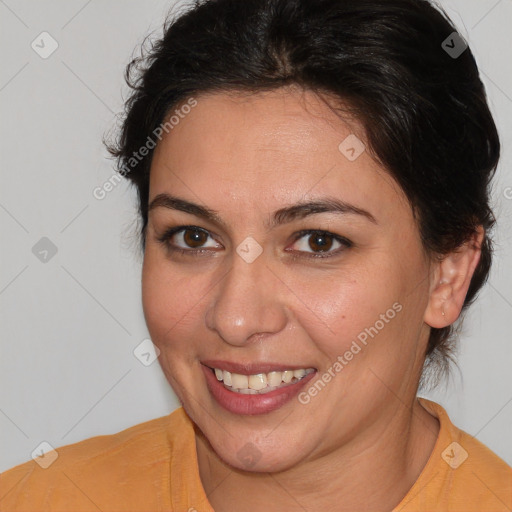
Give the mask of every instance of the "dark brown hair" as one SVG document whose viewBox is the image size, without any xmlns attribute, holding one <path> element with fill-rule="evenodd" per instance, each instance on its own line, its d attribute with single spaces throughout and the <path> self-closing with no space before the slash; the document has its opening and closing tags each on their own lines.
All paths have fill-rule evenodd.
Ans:
<svg viewBox="0 0 512 512">
<path fill-rule="evenodd" d="M 127 66 L 126 81 L 132 89 L 117 142 L 108 146 L 111 154 L 117 158 L 117 169 L 137 187 L 141 222 L 141 247 L 145 247 L 149 183 L 152 150 L 135 162 L 132 158 L 154 135 L 171 111 L 191 97 L 202 93 L 240 91 L 255 93 L 294 84 L 348 104 L 364 126 L 370 151 L 402 188 L 415 215 L 426 254 L 440 258 L 470 239 L 480 224 L 485 230 L 481 258 L 473 277 L 463 307 L 464 312 L 487 279 L 491 264 L 492 246 L 489 234 L 495 222 L 489 202 L 490 183 L 499 160 L 500 142 L 474 58 L 445 13 L 425 0 L 198 0 L 186 11 L 164 25 L 164 35 Z M 426 354 L 430 366 L 447 369 L 456 331 L 453 325 L 440 329 L 432 328 Z"/>
</svg>

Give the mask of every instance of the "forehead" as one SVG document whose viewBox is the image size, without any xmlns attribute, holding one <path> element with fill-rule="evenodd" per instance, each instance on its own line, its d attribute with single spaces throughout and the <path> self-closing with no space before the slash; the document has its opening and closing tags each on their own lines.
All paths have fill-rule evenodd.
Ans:
<svg viewBox="0 0 512 512">
<path fill-rule="evenodd" d="M 404 199 L 400 189 L 391 177 L 373 160 L 368 151 L 363 151 L 355 160 L 349 159 L 340 147 L 348 139 L 359 153 L 365 142 L 364 130 L 357 120 L 342 120 L 316 93 L 289 88 L 283 89 L 248 95 L 217 93 L 196 96 L 197 105 L 181 118 L 157 145 L 152 163 L 150 183 L 150 200 L 159 193 L 166 192 L 183 195 L 188 199 L 202 202 L 215 209 L 223 210 L 227 201 L 242 203 L 260 210 L 320 195 L 337 195 L 342 199 L 372 205 L 377 216 L 395 209 Z"/>
<path fill-rule="evenodd" d="M 317 95 L 310 91 L 304 91 L 291 87 L 271 91 L 248 94 L 232 92 L 228 93 L 208 93 L 196 97 L 197 105 L 177 123 L 160 144 L 181 159 L 202 159 L 224 160 L 237 154 L 247 161 L 259 151 L 265 153 L 259 157 L 287 160 L 296 159 L 318 160 L 319 154 L 324 152 L 326 148 L 337 148 L 339 142 L 351 133 L 357 132 L 359 138 L 364 139 L 363 131 L 359 123 L 353 119 L 351 126 L 339 119 Z M 184 139 L 189 139 L 187 147 L 193 143 L 197 151 L 192 154 L 182 151 Z"/>
</svg>

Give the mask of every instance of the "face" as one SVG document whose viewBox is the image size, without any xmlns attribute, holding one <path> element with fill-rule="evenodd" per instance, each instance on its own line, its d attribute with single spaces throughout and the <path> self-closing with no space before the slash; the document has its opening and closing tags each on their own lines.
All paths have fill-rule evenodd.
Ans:
<svg viewBox="0 0 512 512">
<path fill-rule="evenodd" d="M 357 121 L 343 121 L 314 93 L 291 88 L 245 97 L 218 93 L 196 96 L 197 105 L 166 134 L 155 150 L 150 176 L 149 213 L 143 269 L 143 308 L 150 335 L 160 350 L 160 365 L 186 411 L 222 460 L 237 468 L 258 471 L 281 471 L 359 440 L 364 444 L 379 425 L 385 426 L 401 406 L 414 400 L 428 334 L 424 316 L 429 291 L 429 267 L 409 205 L 398 185 L 365 151 L 359 154 L 365 134 Z"/>
</svg>

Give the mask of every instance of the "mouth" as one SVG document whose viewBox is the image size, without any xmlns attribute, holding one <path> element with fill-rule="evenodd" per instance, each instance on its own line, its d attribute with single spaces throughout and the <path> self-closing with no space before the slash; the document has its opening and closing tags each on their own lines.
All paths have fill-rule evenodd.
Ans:
<svg viewBox="0 0 512 512">
<path fill-rule="evenodd" d="M 291 370 L 277 371 L 273 371 L 266 373 L 259 373 L 246 375 L 232 372 L 218 368 L 210 368 L 214 373 L 218 381 L 222 383 L 226 389 L 233 392 L 243 394 L 265 394 L 294 384 L 315 371 L 313 368 L 306 368 Z"/>
<path fill-rule="evenodd" d="M 285 367 L 273 364 L 254 364 L 244 365 L 220 361 L 204 361 L 201 365 L 211 397 L 225 410 L 238 415 L 257 415 L 271 412 L 291 401 L 314 376 L 317 370 L 311 367 Z"/>
</svg>

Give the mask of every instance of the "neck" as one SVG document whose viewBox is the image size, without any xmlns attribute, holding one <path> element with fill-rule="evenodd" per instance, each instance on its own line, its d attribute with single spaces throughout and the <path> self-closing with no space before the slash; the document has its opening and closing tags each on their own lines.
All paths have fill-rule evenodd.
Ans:
<svg viewBox="0 0 512 512">
<path fill-rule="evenodd" d="M 303 509 L 308 510 L 334 509 L 340 512 L 346 512 L 363 509 L 369 512 L 382 512 L 391 510 L 400 502 L 417 479 L 428 460 L 436 441 L 439 429 L 438 420 L 432 416 L 414 399 L 410 407 L 400 404 L 399 409 L 390 411 L 389 415 L 367 429 L 348 443 L 329 453 L 317 455 L 287 470 L 276 473 L 258 473 L 242 471 L 228 465 L 220 459 L 200 432 L 196 433 L 196 442 L 200 475 L 203 486 L 210 502 L 217 512 L 239 511 L 247 508 L 248 503 L 252 512 L 268 512 Z"/>
</svg>

